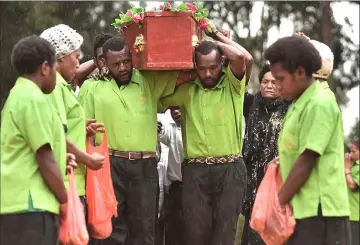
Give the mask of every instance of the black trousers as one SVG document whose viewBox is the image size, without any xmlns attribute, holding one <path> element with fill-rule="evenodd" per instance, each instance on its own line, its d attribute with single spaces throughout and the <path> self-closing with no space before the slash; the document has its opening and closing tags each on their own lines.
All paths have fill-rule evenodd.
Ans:
<svg viewBox="0 0 360 245">
<path fill-rule="evenodd" d="M 0 245 L 58 245 L 58 231 L 59 225 L 58 216 L 54 214 L 47 212 L 28 212 L 30 213 L 10 214 L 4 215 L 0 215 Z"/>
<path fill-rule="evenodd" d="M 92 242 L 92 244 L 101 245 L 154 245 L 155 239 L 155 228 L 157 213 L 158 174 L 157 169 L 157 159 L 130 160 L 118 157 L 110 156 L 111 168 L 111 174 L 115 193 L 118 203 L 118 217 L 112 220 L 113 226 L 113 230 L 110 237 L 101 241 Z"/>
<path fill-rule="evenodd" d="M 319 207 L 319 211 L 318 216 L 309 218 L 301 219 L 296 219 L 296 225 L 295 230 L 293 235 L 288 241 L 287 245 L 351 245 L 350 236 L 350 223 L 348 217 L 322 217 L 321 207 Z"/>
<path fill-rule="evenodd" d="M 351 243 L 352 241 L 351 245 L 360 245 L 360 221 L 350 221 L 351 233 Z"/>
<path fill-rule="evenodd" d="M 183 238 L 183 222 L 182 199 L 182 182 L 177 181 L 173 181 L 170 186 L 168 194 L 165 194 L 164 210 L 165 224 L 165 245 L 184 245 Z"/>
<path fill-rule="evenodd" d="M 235 237 L 238 217 L 242 208 L 245 194 L 246 184 L 246 168 L 242 159 L 240 159 L 235 162 L 210 165 L 205 164 L 183 164 L 183 180 L 182 201 L 184 216 L 184 245 L 233 245 Z"/>
</svg>

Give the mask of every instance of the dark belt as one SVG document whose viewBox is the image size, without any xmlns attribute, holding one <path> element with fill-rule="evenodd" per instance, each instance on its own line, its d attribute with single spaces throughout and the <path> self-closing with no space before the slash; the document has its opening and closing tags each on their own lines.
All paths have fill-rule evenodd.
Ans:
<svg viewBox="0 0 360 245">
<path fill-rule="evenodd" d="M 113 156 L 127 159 L 132 160 L 148 159 L 153 158 L 157 158 L 157 154 L 154 152 L 127 152 L 112 150 L 110 148 L 109 152 L 110 156 Z"/>
<path fill-rule="evenodd" d="M 187 162 L 188 164 L 201 163 L 205 163 L 210 165 L 213 164 L 226 163 L 230 163 L 235 161 L 242 157 L 241 153 L 237 153 L 237 154 L 228 155 L 224 156 L 214 157 L 194 158 L 188 159 Z"/>
</svg>

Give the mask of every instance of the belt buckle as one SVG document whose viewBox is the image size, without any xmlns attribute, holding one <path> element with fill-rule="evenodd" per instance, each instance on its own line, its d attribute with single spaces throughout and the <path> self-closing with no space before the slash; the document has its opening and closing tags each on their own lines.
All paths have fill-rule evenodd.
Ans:
<svg viewBox="0 0 360 245">
<path fill-rule="evenodd" d="M 205 163 L 208 165 L 213 165 L 214 164 L 214 160 L 213 162 L 212 159 L 208 157 L 206 158 L 205 159 Z"/>
<path fill-rule="evenodd" d="M 135 158 L 131 158 L 131 154 L 135 154 L 135 152 L 129 152 L 128 154 L 128 158 L 130 161 L 137 160 Z"/>
</svg>

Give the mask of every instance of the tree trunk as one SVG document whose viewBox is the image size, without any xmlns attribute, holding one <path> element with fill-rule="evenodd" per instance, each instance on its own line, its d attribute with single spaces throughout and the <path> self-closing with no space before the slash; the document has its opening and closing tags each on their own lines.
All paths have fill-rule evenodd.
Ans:
<svg viewBox="0 0 360 245">
<path fill-rule="evenodd" d="M 330 47 L 332 46 L 332 21 L 332 11 L 330 6 L 330 2 L 326 1 L 322 1 L 320 2 L 321 18 L 321 32 L 320 37 L 321 35 L 321 41 Z"/>
<path fill-rule="evenodd" d="M 332 18 L 333 14 L 330 6 L 330 2 L 326 1 L 321 1 L 320 4 L 321 17 L 320 24 L 321 24 L 320 29 L 320 36 L 321 40 L 320 41 L 327 45 L 332 49 Z M 334 81 L 330 76 L 328 80 L 329 86 L 334 92 L 334 90 L 335 86 Z"/>
</svg>

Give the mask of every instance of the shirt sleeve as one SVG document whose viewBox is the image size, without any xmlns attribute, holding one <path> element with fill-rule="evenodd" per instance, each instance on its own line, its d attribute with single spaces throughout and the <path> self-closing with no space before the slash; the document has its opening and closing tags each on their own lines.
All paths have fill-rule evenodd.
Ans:
<svg viewBox="0 0 360 245">
<path fill-rule="evenodd" d="M 340 113 L 335 111 L 333 106 L 331 105 L 329 101 L 323 100 L 325 101 L 310 101 L 302 116 L 301 115 L 300 124 L 299 144 L 300 154 L 302 153 L 307 149 L 317 153 L 322 156 L 326 148 L 333 135 L 334 130 L 338 123 Z"/>
<path fill-rule="evenodd" d="M 154 97 L 154 98 L 159 99 L 166 96 L 171 94 L 174 93 L 175 88 L 177 79 L 179 75 L 179 72 L 173 71 L 165 72 L 167 71 L 147 71 L 149 72 L 144 72 L 143 75 L 145 76 L 150 88 L 151 92 Z"/>
<path fill-rule="evenodd" d="M 178 87 L 173 94 L 167 96 L 160 99 L 160 103 L 157 105 L 162 107 L 161 111 L 164 111 L 169 108 L 167 107 L 174 106 L 178 106 L 180 107 L 184 105 L 185 101 L 187 101 L 189 96 L 188 89 L 189 91 L 189 84 L 188 83 L 184 84 L 183 84 Z"/>
<path fill-rule="evenodd" d="M 229 64 L 226 71 L 226 79 L 229 80 L 230 83 L 234 92 L 241 95 L 245 93 L 246 75 L 244 74 L 242 79 L 240 80 L 237 78 L 235 76 L 231 70 L 230 65 L 231 64 Z"/>
<path fill-rule="evenodd" d="M 85 114 L 85 118 L 88 119 L 94 119 L 95 117 L 95 111 L 93 93 L 94 93 L 95 81 L 91 81 L 91 84 L 88 83 L 83 85 L 86 87 L 81 86 L 83 87 L 80 88 L 79 101 L 79 102 L 82 106 Z"/>
<path fill-rule="evenodd" d="M 46 95 L 46 97 L 57 113 L 60 117 L 62 123 L 66 132 L 67 126 L 66 107 L 65 108 L 64 98 L 62 90 L 63 88 L 62 84 L 58 83 L 57 83 L 55 87 L 55 88 L 51 94 Z"/>
<path fill-rule="evenodd" d="M 50 111 L 53 109 L 46 99 L 39 99 L 35 98 L 27 102 L 27 103 L 14 117 L 21 133 L 26 141 L 34 152 L 37 152 L 38 149 L 47 144 L 51 144 L 52 140 L 52 120 L 61 120 L 58 118 L 53 118 L 52 115 L 55 114 Z"/>
<path fill-rule="evenodd" d="M 355 183 L 359 186 L 360 186 L 359 181 L 360 176 L 358 175 L 360 175 L 359 168 L 359 163 L 357 162 L 351 169 L 351 175 Z"/>
<path fill-rule="evenodd" d="M 88 88 L 91 83 L 92 81 L 93 83 L 93 79 L 89 79 L 85 81 L 80 88 L 80 90 L 78 96 L 79 101 L 85 96 L 86 96 L 88 89 Z"/>
</svg>

